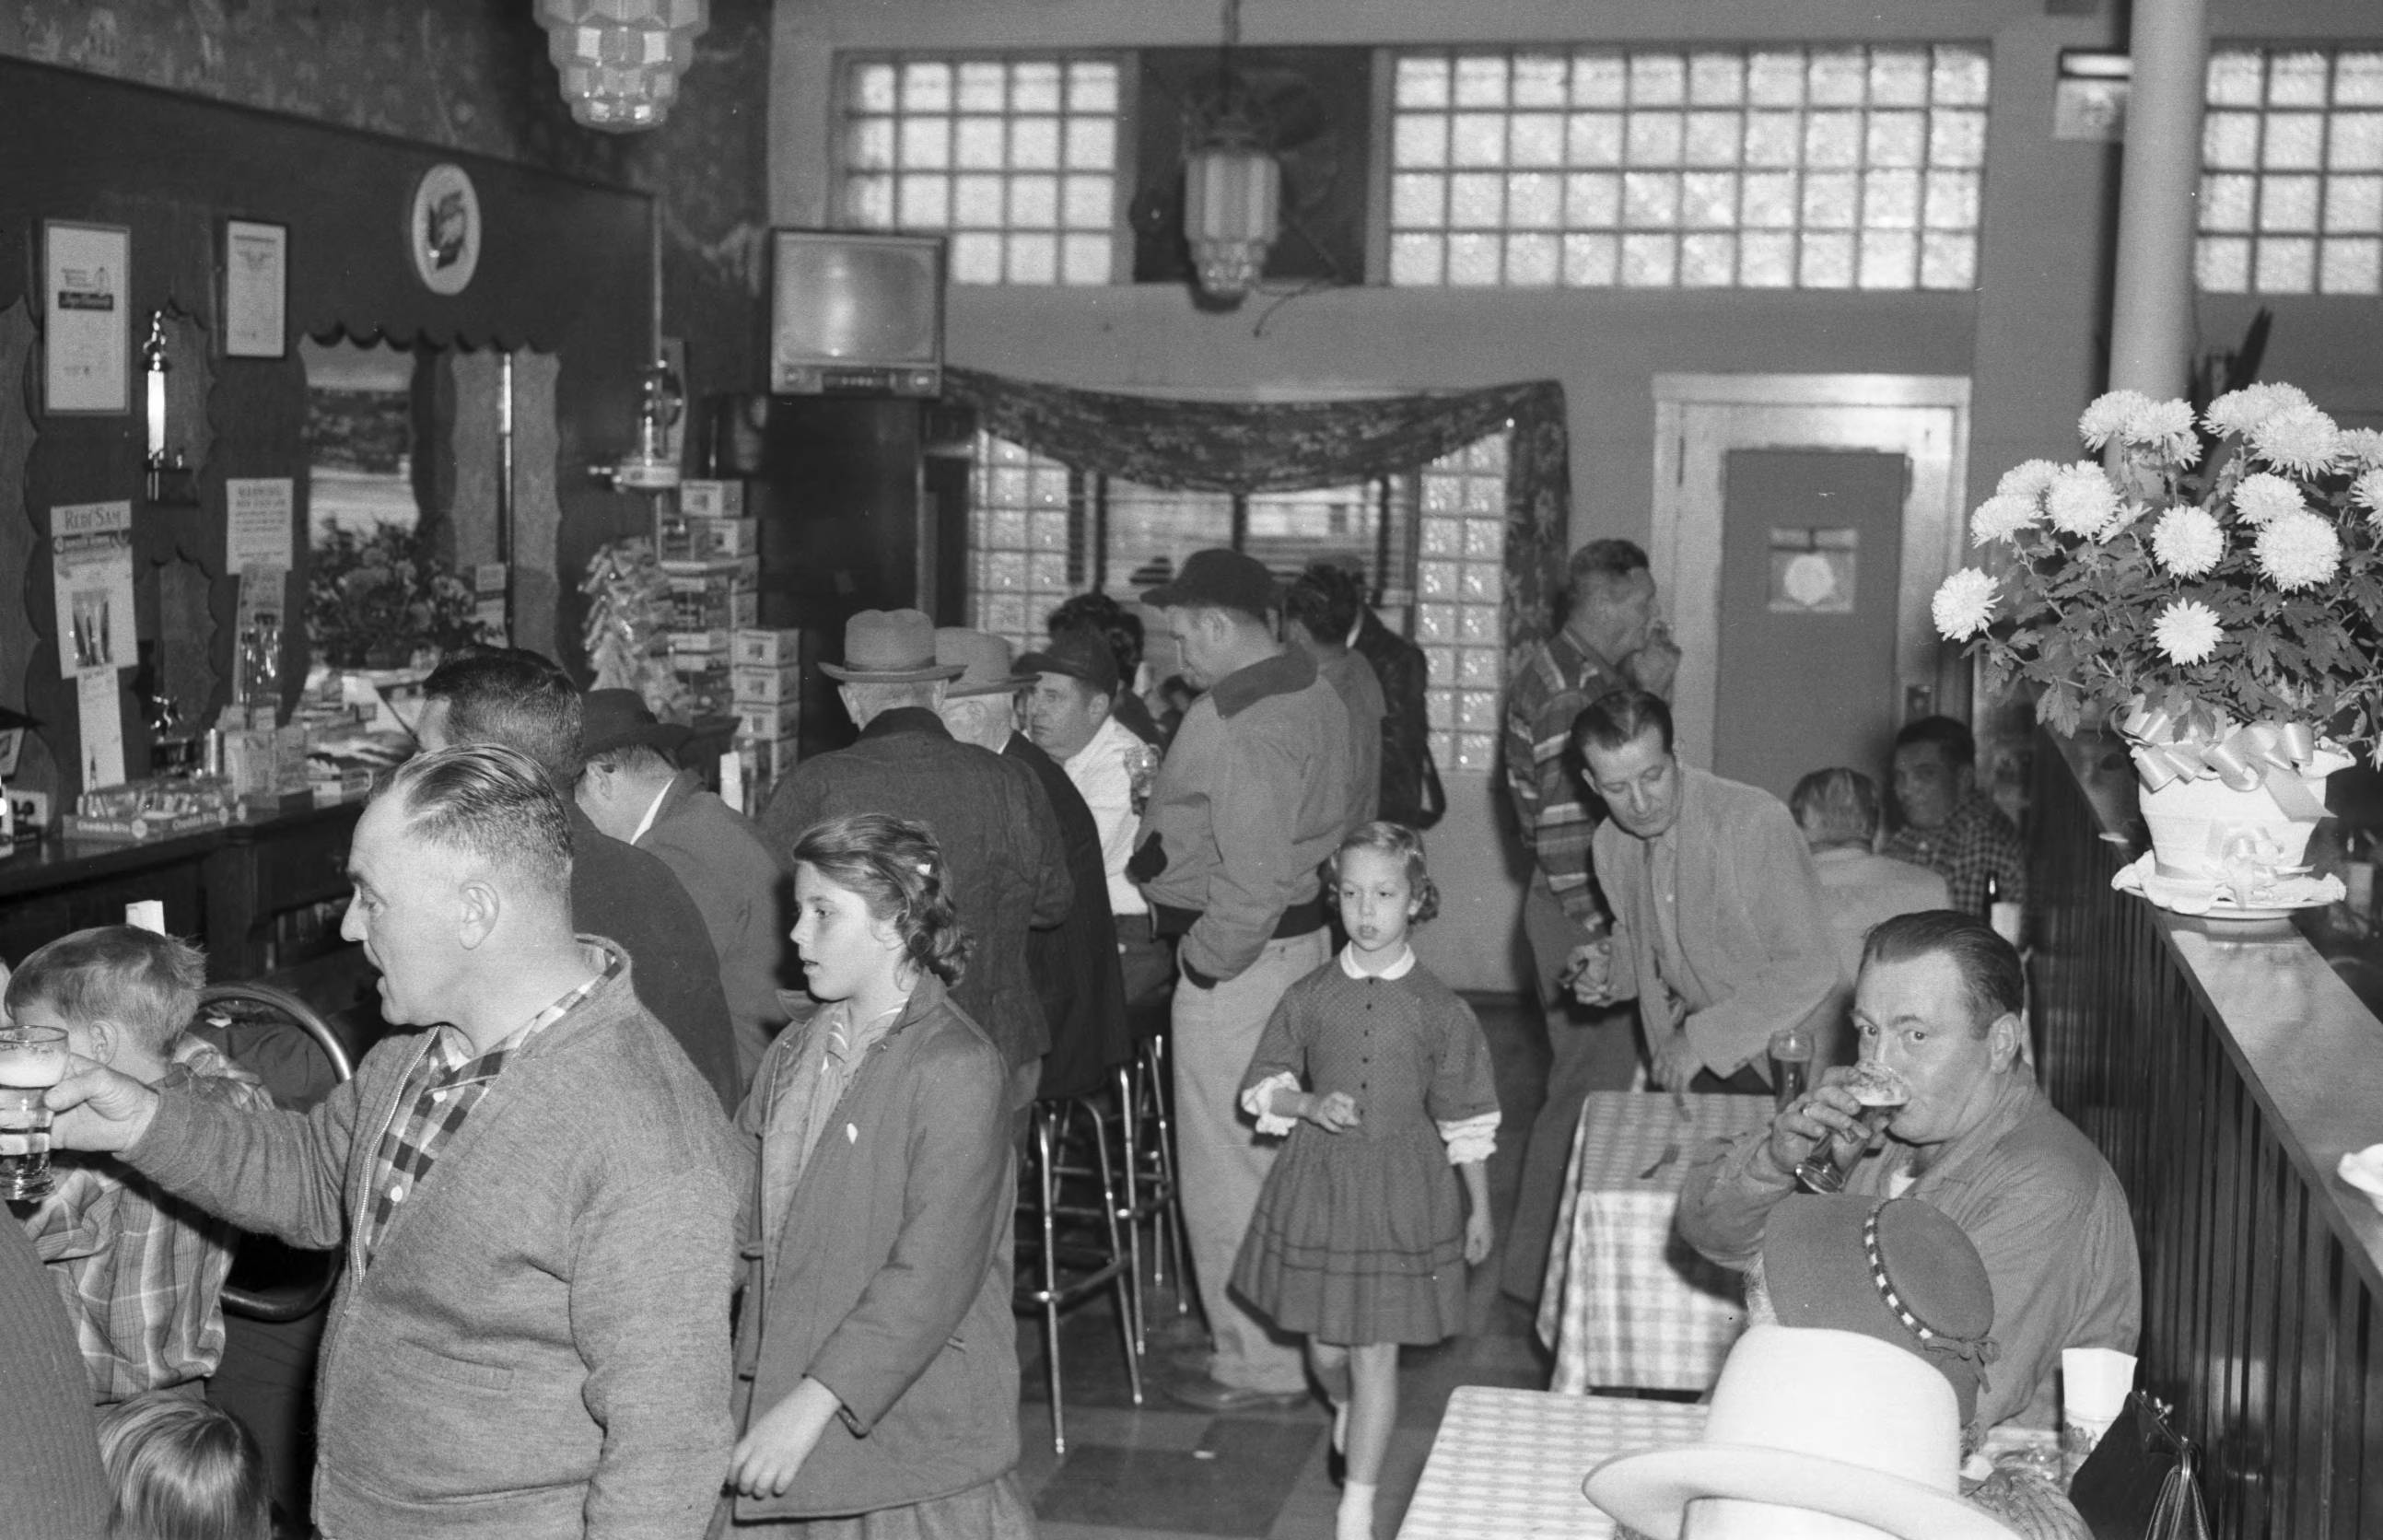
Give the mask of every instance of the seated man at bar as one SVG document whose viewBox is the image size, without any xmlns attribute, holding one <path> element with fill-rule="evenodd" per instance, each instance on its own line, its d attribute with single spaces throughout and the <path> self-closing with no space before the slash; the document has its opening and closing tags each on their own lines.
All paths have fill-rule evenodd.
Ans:
<svg viewBox="0 0 2383 1540">
<path fill-rule="evenodd" d="M 1678 764 L 1669 708 L 1660 696 L 1633 687 L 1603 695 L 1578 712 L 1572 738 L 1589 790 L 1603 800 L 1607 816 L 1590 838 L 1595 875 L 1615 917 L 1612 935 L 1590 945 L 1572 986 L 1581 1004 L 1604 1005 L 1636 997 L 1652 1080 L 1670 1090 L 1761 1092 L 1767 1089 L 1766 1047 L 1773 1031 L 1795 1025 L 1820 1040 L 1840 998 L 1841 973 L 1809 852 L 1786 807 L 1767 792 Z"/>
<path fill-rule="evenodd" d="M 1858 976 L 1864 938 L 1874 925 L 1895 915 L 1951 906 L 1946 881 L 1932 869 L 1871 852 L 1880 817 L 1876 783 L 1859 771 L 1841 767 L 1813 771 L 1800 779 L 1790 794 L 1789 807 L 1809 847 L 1847 984 Z"/>
<path fill-rule="evenodd" d="M 1966 913 L 1986 915 L 1988 877 L 1996 881 L 2000 901 L 2026 906 L 2026 850 L 2014 825 L 1989 795 L 1976 785 L 1974 738 L 1968 727 L 1954 719 L 1936 715 L 1908 722 L 1896 733 L 1893 762 L 1893 792 L 1903 823 L 1880 847 L 1884 856 L 1932 868 L 1945 877 L 1950 890 L 1951 906 Z"/>
<path fill-rule="evenodd" d="M 636 965 L 630 977 L 639 1002 L 669 1030 L 732 1115 L 741 1102 L 735 1042 L 717 955 L 699 909 L 662 859 L 603 833 L 574 799 L 582 767 L 583 707 L 578 688 L 559 666 L 537 653 L 517 648 L 487 648 L 450 659 L 429 675 L 415 734 L 426 751 L 473 744 L 498 744 L 526 755 L 546 770 L 572 824 L 571 903 L 576 927 L 616 942 Z"/>
<path fill-rule="evenodd" d="M 1869 934 L 1854 1008 L 1862 1062 L 1895 1070 L 1910 1091 L 1873 1133 L 1842 1068 L 1781 1111 L 1769 1127 L 1708 1149 L 1689 1162 L 1677 1220 L 1682 1238 L 1716 1263 L 1745 1270 L 1760 1252 L 1770 1214 L 1798 1188 L 1797 1165 L 1820 1153 L 1834 1160 L 1849 1193 L 1924 1199 L 1960 1226 L 1983 1259 L 1992 1280 L 2001 1354 L 1979 1399 L 1982 1425 L 2015 1420 L 2030 1427 L 2056 1427 L 2056 1374 L 2064 1348 L 2104 1348 L 2134 1353 L 2142 1317 L 2139 1263 L 2125 1195 L 2112 1169 L 2083 1135 L 2050 1105 L 2020 1055 L 2022 973 L 2017 952 L 1981 919 L 1941 909 L 1892 918 Z"/>
</svg>

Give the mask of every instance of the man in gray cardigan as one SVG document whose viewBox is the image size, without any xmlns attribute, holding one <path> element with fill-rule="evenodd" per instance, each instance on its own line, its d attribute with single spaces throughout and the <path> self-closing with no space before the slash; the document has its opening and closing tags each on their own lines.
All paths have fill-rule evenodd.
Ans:
<svg viewBox="0 0 2383 1540">
<path fill-rule="evenodd" d="M 728 1300 L 745 1164 L 711 1089 L 634 993 L 627 955 L 610 941 L 572 931 L 570 822 L 540 767 L 514 750 L 482 745 L 421 755 L 396 771 L 359 820 L 348 866 L 355 894 L 342 930 L 377 967 L 384 1016 L 426 1030 L 386 1040 L 312 1114 L 238 1112 L 89 1066 L 50 1093 L 60 1146 L 116 1152 L 164 1188 L 238 1224 L 307 1248 L 344 1247 L 346 1265 L 321 1347 L 314 1520 L 333 1539 L 695 1540 L 713 1511 L 731 1448 Z"/>
<path fill-rule="evenodd" d="M 1663 1089 L 1762 1092 L 1768 1088 L 1767 1041 L 1775 1030 L 1797 1024 L 1818 1036 L 1838 997 L 1840 967 L 1809 850 L 1786 807 L 1767 792 L 1680 765 L 1673 749 L 1670 710 L 1661 697 L 1639 688 L 1609 693 L 1579 712 L 1573 735 L 1590 790 L 1605 803 L 1608 817 L 1591 838 L 1596 877 L 1614 913 L 1612 937 L 1593 945 L 1573 986 L 1582 1004 L 1599 1005 L 1636 997 L 1652 1079 Z"/>
</svg>

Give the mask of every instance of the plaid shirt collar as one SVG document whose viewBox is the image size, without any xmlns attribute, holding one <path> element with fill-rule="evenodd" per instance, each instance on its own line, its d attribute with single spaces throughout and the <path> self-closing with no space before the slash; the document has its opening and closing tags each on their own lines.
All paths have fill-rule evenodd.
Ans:
<svg viewBox="0 0 2383 1540">
<path fill-rule="evenodd" d="M 401 1205 L 426 1178 L 438 1155 L 460 1130 L 508 1063 L 537 1036 L 562 1019 L 625 969 L 625 955 L 594 938 L 579 937 L 583 958 L 598 972 L 554 1001 L 487 1051 L 474 1054 L 470 1038 L 449 1023 L 435 1028 L 404 1079 L 374 1158 L 364 1219 L 357 1243 L 359 1263 L 367 1263 Z"/>
</svg>

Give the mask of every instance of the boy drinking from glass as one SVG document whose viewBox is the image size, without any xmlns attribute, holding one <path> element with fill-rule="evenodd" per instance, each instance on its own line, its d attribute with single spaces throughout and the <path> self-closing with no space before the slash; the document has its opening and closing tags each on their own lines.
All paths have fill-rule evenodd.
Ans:
<svg viewBox="0 0 2383 1540">
<path fill-rule="evenodd" d="M 153 1186 L 111 1157 L 59 1155 L 54 1190 L 23 1221 L 75 1324 L 96 1405 L 113 1404 L 150 1391 L 189 1386 L 193 1391 L 217 1366 L 226 1341 L 219 1296 L 231 1264 L 236 1231 Z M 212 1047 L 187 1034 L 204 979 L 204 957 L 196 947 L 133 927 L 111 926 L 73 932 L 36 950 L 6 979 L 5 1013 L 17 1026 L 63 1029 L 73 1053 L 154 1085 L 177 1085 L 235 1106 L 258 1110 L 273 1104 L 261 1084 Z"/>
</svg>

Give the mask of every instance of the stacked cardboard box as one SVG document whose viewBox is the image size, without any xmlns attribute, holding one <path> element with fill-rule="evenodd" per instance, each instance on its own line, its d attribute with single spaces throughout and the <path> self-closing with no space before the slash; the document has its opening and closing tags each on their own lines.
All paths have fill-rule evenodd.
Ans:
<svg viewBox="0 0 2383 1540">
<path fill-rule="evenodd" d="M 799 631 L 747 628 L 736 632 L 732 649 L 732 684 L 735 709 L 739 720 L 736 750 L 746 760 L 749 781 L 759 797 L 796 762 L 801 678 Z"/>
<path fill-rule="evenodd" d="M 742 481 L 687 481 L 681 484 L 673 507 L 669 495 L 658 499 L 656 533 L 657 557 L 663 561 L 715 561 L 758 556 L 758 521 L 747 515 Z"/>
<path fill-rule="evenodd" d="M 733 560 L 660 562 L 671 586 L 673 613 L 669 639 L 672 667 L 689 692 L 691 708 L 698 716 L 722 714 L 734 709 L 730 647 L 738 628 L 751 624 L 758 610 L 758 558 L 748 556 Z"/>
</svg>

